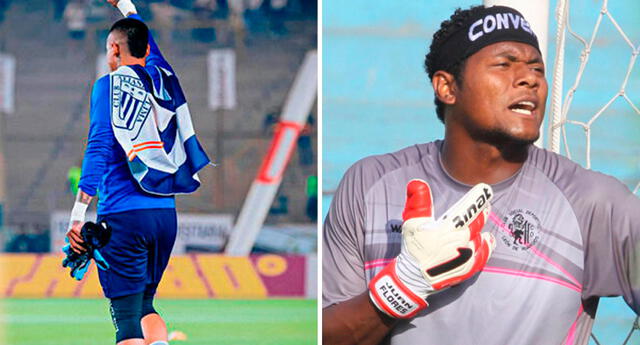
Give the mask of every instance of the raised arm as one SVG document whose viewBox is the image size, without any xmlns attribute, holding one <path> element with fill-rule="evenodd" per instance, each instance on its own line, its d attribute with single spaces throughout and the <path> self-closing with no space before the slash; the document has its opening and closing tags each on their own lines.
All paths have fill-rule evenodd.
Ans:
<svg viewBox="0 0 640 345">
<path fill-rule="evenodd" d="M 173 73 L 173 71 L 171 67 L 165 59 L 160 50 L 150 31 L 149 33 L 149 54 L 146 59 L 146 64 L 150 66 L 157 66 L 162 67 L 169 70 Z M 131 0 L 107 0 L 111 5 L 119 9 L 122 14 L 126 17 L 132 18 L 137 20 L 144 21 L 137 13 L 137 9 Z"/>
<path fill-rule="evenodd" d="M 375 344 L 381 341 L 396 323 L 393 319 L 412 319 L 428 306 L 426 300 L 429 296 L 472 277 L 484 267 L 495 245 L 495 241 L 491 233 L 481 233 L 490 210 L 490 203 L 493 193 L 489 185 L 479 184 L 475 186 L 438 219 L 434 218 L 433 199 L 429 185 L 424 181 L 416 179 L 408 182 L 406 192 L 406 201 L 403 213 L 402 237 L 400 253 L 387 264 L 376 274 L 365 272 L 363 260 L 368 257 L 364 249 L 365 220 L 367 216 L 363 186 L 362 172 L 352 168 L 340 184 L 324 226 L 323 263 L 323 336 L 327 344 Z M 374 275 L 367 285 L 367 274 Z"/>
</svg>

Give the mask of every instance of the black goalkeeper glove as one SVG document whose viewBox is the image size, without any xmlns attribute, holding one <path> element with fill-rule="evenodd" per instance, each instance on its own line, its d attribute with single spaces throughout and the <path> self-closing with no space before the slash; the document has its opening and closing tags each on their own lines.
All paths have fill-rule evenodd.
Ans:
<svg viewBox="0 0 640 345">
<path fill-rule="evenodd" d="M 70 275 L 77 280 L 82 280 L 90 265 L 92 258 L 99 268 L 105 270 L 109 269 L 109 264 L 100 253 L 98 249 L 104 247 L 108 242 L 111 236 L 111 227 L 103 221 L 98 224 L 91 222 L 86 222 L 81 229 L 81 235 L 83 239 L 85 248 L 88 250 L 82 254 L 78 254 L 71 249 L 69 243 L 61 249 L 67 256 L 63 259 L 62 266 L 71 268 Z"/>
</svg>

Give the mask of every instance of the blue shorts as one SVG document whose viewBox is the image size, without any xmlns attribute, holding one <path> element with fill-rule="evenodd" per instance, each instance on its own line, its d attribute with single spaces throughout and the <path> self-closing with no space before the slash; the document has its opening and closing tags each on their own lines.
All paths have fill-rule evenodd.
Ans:
<svg viewBox="0 0 640 345">
<path fill-rule="evenodd" d="M 166 209 L 141 209 L 103 215 L 98 215 L 98 221 L 104 220 L 112 227 L 112 235 L 108 244 L 100 251 L 111 267 L 107 271 L 98 269 L 100 282 L 104 293 L 107 298 L 114 298 L 143 292 L 147 295 L 154 295 L 168 262 L 176 238 L 177 228 L 177 218 L 175 209 L 168 208 Z"/>
</svg>

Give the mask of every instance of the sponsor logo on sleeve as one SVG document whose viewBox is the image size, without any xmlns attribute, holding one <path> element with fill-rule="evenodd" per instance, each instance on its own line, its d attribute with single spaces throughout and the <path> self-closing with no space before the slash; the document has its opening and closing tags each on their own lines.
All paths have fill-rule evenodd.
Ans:
<svg viewBox="0 0 640 345">
<path fill-rule="evenodd" d="M 392 219 L 387 222 L 387 230 L 388 232 L 397 233 L 402 233 L 402 227 L 403 223 L 402 220 L 396 219 Z"/>
</svg>

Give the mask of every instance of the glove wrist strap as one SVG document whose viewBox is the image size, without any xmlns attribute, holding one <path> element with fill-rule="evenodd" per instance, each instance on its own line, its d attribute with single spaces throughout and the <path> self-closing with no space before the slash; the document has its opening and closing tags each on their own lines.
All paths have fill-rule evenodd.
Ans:
<svg viewBox="0 0 640 345">
<path fill-rule="evenodd" d="M 414 316 L 421 310 L 427 307 L 428 303 L 413 292 L 400 280 L 396 272 L 396 259 L 395 259 L 375 276 L 369 285 L 369 295 L 376 307 L 388 315 L 395 318 L 410 318 Z"/>
<path fill-rule="evenodd" d="M 78 221 L 80 222 L 84 222 L 87 209 L 89 205 L 78 201 L 76 201 L 71 212 L 70 218 L 70 222 L 69 226 L 70 228 L 73 223 L 74 222 Z"/>
</svg>

